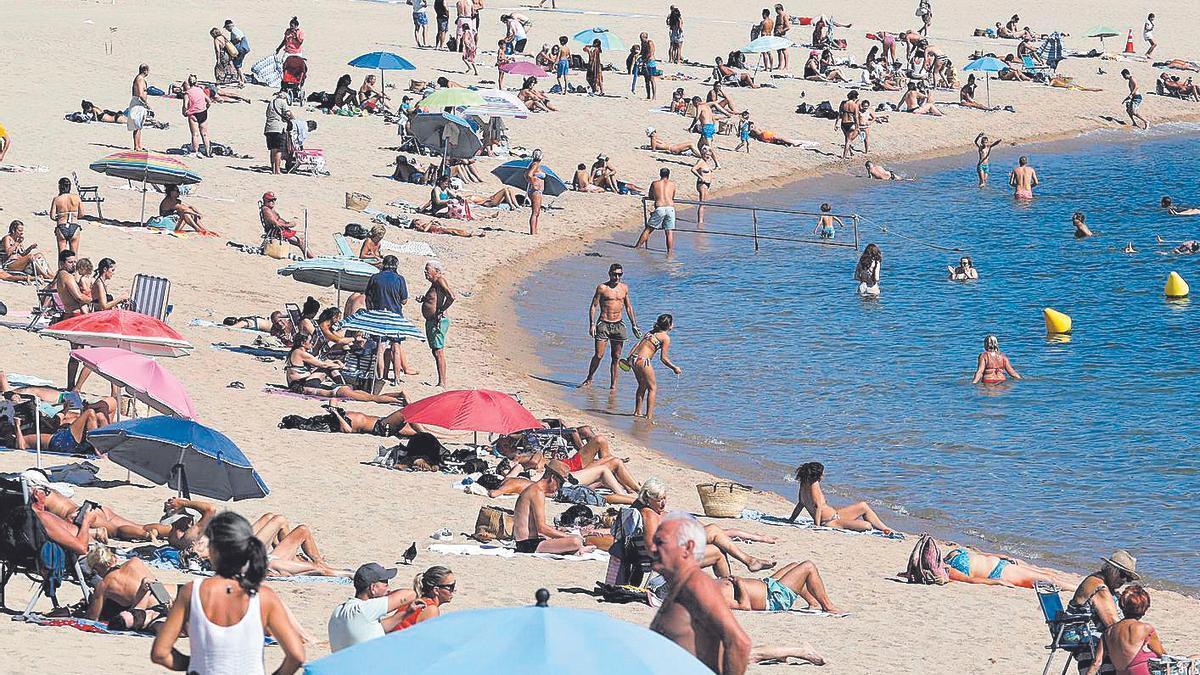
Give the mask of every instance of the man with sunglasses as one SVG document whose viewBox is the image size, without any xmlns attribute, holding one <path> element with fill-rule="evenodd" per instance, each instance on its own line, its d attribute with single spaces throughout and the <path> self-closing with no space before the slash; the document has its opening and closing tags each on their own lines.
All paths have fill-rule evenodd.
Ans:
<svg viewBox="0 0 1200 675">
<path fill-rule="evenodd" d="M 641 337 L 630 298 L 628 286 L 622 282 L 623 268 L 619 263 L 613 263 L 609 269 L 609 279 L 596 287 L 589 309 L 589 335 L 594 339 L 595 351 L 591 359 L 587 376 L 579 387 L 591 387 L 595 373 L 603 360 L 606 345 L 610 352 L 610 389 L 616 389 L 618 375 L 618 361 L 622 357 L 623 345 L 627 338 L 626 328 L 624 322 L 623 313 L 627 312 L 635 336 Z"/>
</svg>

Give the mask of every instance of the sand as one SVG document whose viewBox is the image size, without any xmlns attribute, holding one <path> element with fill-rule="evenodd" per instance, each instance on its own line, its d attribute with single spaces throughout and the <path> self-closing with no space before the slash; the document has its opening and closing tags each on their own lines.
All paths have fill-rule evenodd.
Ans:
<svg viewBox="0 0 1200 675">
<path fill-rule="evenodd" d="M 247 335 L 187 325 L 188 320 L 267 312 L 312 294 L 327 304 L 336 294 L 277 276 L 278 261 L 243 254 L 223 245 L 227 239 L 257 244 L 260 232 L 254 204 L 267 189 L 279 195 L 279 212 L 297 218 L 307 208 L 310 239 L 319 253 L 333 254 L 330 235 L 364 218 L 341 207 L 347 190 L 369 193 L 379 205 L 398 197 L 419 204 L 428 192 L 390 181 L 395 131 L 377 120 L 302 114 L 321 123 L 310 144 L 326 150 L 332 177 L 272 176 L 258 170 L 267 162 L 261 132 L 267 89 L 247 87 L 254 104 L 219 104 L 209 113 L 212 138 L 254 158 L 185 160 L 205 177 L 192 201 L 222 238 L 158 236 L 136 229 L 85 224 L 81 255 L 119 261 L 112 288 L 126 292 L 135 273 L 165 275 L 173 281 L 171 323 L 197 346 L 191 357 L 165 362 L 186 384 L 204 422 L 226 433 L 244 449 L 272 490 L 267 499 L 227 505 L 252 518 L 268 510 L 312 527 L 330 563 L 350 568 L 371 560 L 391 564 L 412 541 L 422 550 L 403 576 L 433 564 L 449 564 L 458 576 L 458 593 L 449 610 L 530 603 L 537 587 L 550 588 L 556 605 L 596 608 L 644 626 L 653 614 L 647 606 L 597 604 L 589 595 L 558 591 L 590 587 L 605 573 L 603 564 L 445 557 L 426 551 L 430 533 L 445 525 L 462 541 L 484 499 L 452 491 L 448 476 L 394 473 L 362 464 L 376 455 L 377 439 L 283 431 L 275 426 L 284 414 L 318 415 L 318 402 L 262 394 L 263 383 L 283 381 L 281 367 L 208 347 L 211 342 L 243 342 Z M 443 75 L 467 84 L 494 77 L 489 55 L 480 54 L 481 78 L 464 77 L 457 55 L 413 48 L 408 7 L 347 1 L 231 3 L 180 4 L 7 2 L 1 33 L 7 48 L 0 118 L 16 141 L 5 163 L 48 167 L 47 173 L 0 173 L 0 219 L 24 219 L 29 239 L 54 252 L 52 229 L 44 217 L 58 177 L 74 172 L 101 185 L 108 218 L 136 221 L 141 194 L 86 170 L 90 161 L 131 144 L 124 126 L 63 122 L 82 98 L 120 110 L 139 62 L 151 64 L 150 82 L 163 88 L 192 72 L 207 78 L 213 62 L 207 30 L 232 16 L 250 38 L 253 63 L 275 45 L 290 15 L 298 14 L 308 35 L 309 90 L 330 90 L 341 73 L 367 74 L 341 65 L 364 51 L 395 50 L 416 63 L 421 80 Z M 779 545 L 747 545 L 752 554 L 782 561 L 813 559 L 819 566 L 835 602 L 853 614 L 843 619 L 742 613 L 738 617 L 758 645 L 811 643 L 827 657 L 829 673 L 944 672 L 1030 673 L 1042 664 L 1048 635 L 1030 591 L 960 585 L 930 589 L 890 580 L 903 566 L 911 544 L 868 537 L 746 525 L 781 538 Z M 542 219 L 539 237 L 524 235 L 527 212 L 501 215 L 484 238 L 468 240 L 389 229 L 389 242 L 428 241 L 447 265 L 449 281 L 462 296 L 453 309 L 448 351 L 452 386 L 493 388 L 519 395 L 533 412 L 606 428 L 605 421 L 562 405 L 552 389 L 533 380 L 537 340 L 514 327 L 511 293 L 528 271 L 615 228 L 634 238 L 640 202 L 630 197 L 567 194 Z M 1156 75 L 1147 62 L 1067 60 L 1060 70 L 1103 93 L 1074 92 L 1009 82 L 992 82 L 992 102 L 1015 105 L 1017 113 L 986 113 L 947 106 L 942 120 L 895 113 L 872 133 L 876 161 L 961 152 L 980 129 L 1009 142 L 1065 136 L 1114 124 L 1101 116 L 1122 117 L 1120 69 L 1128 66 L 1146 89 Z M 635 150 L 652 124 L 670 143 L 689 139 L 684 119 L 658 113 L 642 97 L 629 97 L 627 76 L 606 72 L 608 88 L 621 98 L 553 97 L 563 111 L 509 124 L 514 145 L 543 148 L 547 163 L 564 175 L 601 152 L 610 155 L 622 176 L 647 185 L 661 165 L 686 173 L 676 158 Z M 802 174 L 861 172 L 861 165 L 836 160 L 841 141 L 831 122 L 792 114 L 799 100 L 840 102 L 845 88 L 758 76 L 779 88 L 729 92 L 765 129 L 816 142 L 817 152 L 755 145 L 750 155 L 721 152 L 717 194 L 776 185 Z M 1017 10 L 1035 30 L 1062 29 L 1079 36 L 1096 23 L 1137 27 L 1150 9 L 1159 13 L 1159 57 L 1195 58 L 1184 28 L 1197 20 L 1195 4 L 1176 0 L 1132 8 L 1115 0 L 1100 0 L 1087 6 L 1061 1 L 1009 7 L 974 1 L 936 4 L 933 38 L 960 65 L 977 44 L 1004 54 L 1012 43 L 970 39 L 971 27 L 989 25 Z M 0 631 L 0 672 L 150 672 L 149 639 L 92 636 L 63 628 L 38 628 L 12 623 Z M 648 29 L 666 56 L 665 3 L 610 0 L 603 11 L 649 14 L 638 17 L 532 11 L 531 46 L 602 23 L 629 41 Z M 705 62 L 745 43 L 758 6 L 704 0 L 684 2 L 687 58 Z M 855 61 L 864 57 L 866 30 L 914 28 L 913 2 L 888 2 L 848 6 L 824 0 L 797 13 L 835 11 Z M 614 445 L 638 478 L 656 474 L 669 482 L 671 507 L 699 511 L 694 485 L 711 479 L 623 436 Z M 16 331 L 1 331 L 0 368 L 63 382 L 67 344 Z M 1170 651 L 1188 653 L 1200 642 L 1196 600 L 1160 590 L 1150 615 Z M 328 613 L 351 589 L 335 584 L 275 584 L 306 628 L 324 641 Z M 78 491 L 137 520 L 156 521 L 169 491 L 134 478 L 134 485 Z M 154 100 L 170 130 L 145 132 L 146 147 L 162 151 L 189 141 L 178 100 Z M 1198 106 L 1148 95 L 1141 112 L 1154 124 L 1197 117 Z M 412 400 L 431 395 L 432 357 L 418 344 L 409 353 L 420 373 L 401 385 Z M 677 85 L 702 96 L 708 70 L 663 65 L 667 73 L 685 72 L 698 80 L 660 83 L 660 105 Z M 34 304 L 33 288 L 0 283 L 0 299 L 16 311 Z M 401 256 L 401 267 L 415 294 L 424 291 L 420 257 Z M 755 494 L 752 508 L 786 515 L 791 504 L 776 496 Z M 500 7 L 486 9 L 482 47 L 498 39 Z M 8 587 L 8 607 L 24 607 L 29 584 L 17 578 Z M 1016 152 L 1000 147 L 992 175 L 1002 181 Z M 0 471 L 31 466 L 27 453 L 3 453 Z M 125 471 L 102 461 L 102 478 L 124 479 Z M 467 190 L 488 195 L 499 186 L 490 178 Z M 308 646 L 309 659 L 328 653 L 327 643 Z M 590 289 L 579 289 L 580 305 L 563 311 L 582 312 Z M 691 180 L 681 179 L 680 196 L 693 197 Z M 383 414 L 385 407 L 359 404 L 349 408 Z M 964 167 L 964 189 L 973 189 L 971 167 Z M 279 662 L 279 650 L 267 649 L 269 667 Z M 562 9 L 598 4 L 561 0 Z M 720 136 L 717 148 L 730 150 L 735 141 Z M 802 59 L 794 49 L 792 73 L 800 72 Z M 104 393 L 98 377 L 85 390 Z M 482 158 L 481 175 L 498 162 Z M 900 99 L 871 92 L 871 101 Z M 623 67 L 623 53 L 605 58 Z M 1067 46 L 1093 43 L 1072 37 Z M 388 76 L 405 87 L 409 77 Z"/>
</svg>

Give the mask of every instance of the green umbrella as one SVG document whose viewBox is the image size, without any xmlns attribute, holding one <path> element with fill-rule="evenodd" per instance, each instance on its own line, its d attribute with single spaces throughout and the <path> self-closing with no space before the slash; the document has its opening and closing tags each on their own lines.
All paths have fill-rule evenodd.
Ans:
<svg viewBox="0 0 1200 675">
<path fill-rule="evenodd" d="M 1098 38 L 1101 43 L 1101 48 L 1103 48 L 1105 38 L 1117 37 L 1122 34 L 1118 31 L 1106 26 L 1098 26 L 1088 30 L 1086 36 L 1089 38 Z"/>
<path fill-rule="evenodd" d="M 417 103 L 419 108 L 435 111 L 445 108 L 467 107 L 480 106 L 486 103 L 482 96 L 475 91 L 463 88 L 440 88 Z"/>
</svg>

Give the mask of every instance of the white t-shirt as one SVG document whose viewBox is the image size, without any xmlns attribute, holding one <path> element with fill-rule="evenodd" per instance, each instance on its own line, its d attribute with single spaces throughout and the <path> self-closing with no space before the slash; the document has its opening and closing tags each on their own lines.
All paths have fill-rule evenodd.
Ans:
<svg viewBox="0 0 1200 675">
<path fill-rule="evenodd" d="M 527 39 L 527 35 L 521 22 L 515 18 L 510 18 L 508 25 L 513 34 L 515 41 L 523 40 Z"/>
<path fill-rule="evenodd" d="M 328 623 L 328 631 L 330 647 L 333 652 L 370 640 L 384 636 L 385 632 L 379 620 L 387 614 L 389 601 L 387 596 L 365 600 L 352 598 L 337 606 L 333 611 Z"/>
</svg>

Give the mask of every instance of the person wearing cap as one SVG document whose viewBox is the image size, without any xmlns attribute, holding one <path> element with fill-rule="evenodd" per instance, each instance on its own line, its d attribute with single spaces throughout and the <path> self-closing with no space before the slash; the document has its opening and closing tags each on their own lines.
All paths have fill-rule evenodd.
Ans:
<svg viewBox="0 0 1200 675">
<path fill-rule="evenodd" d="M 581 537 L 564 532 L 550 525 L 546 517 L 545 503 L 548 496 L 556 493 L 567 483 L 576 483 L 567 466 L 561 460 L 552 460 L 547 463 L 542 478 L 526 487 L 518 497 L 514 512 L 514 537 L 517 553 L 530 553 L 581 554 L 591 552 L 595 547 L 585 545 Z"/>
<path fill-rule="evenodd" d="M 1068 603 L 1066 611 L 1071 614 L 1089 616 L 1102 632 L 1122 619 L 1117 602 L 1117 592 L 1125 585 L 1141 578 L 1136 569 L 1137 559 L 1124 549 L 1113 552 L 1112 557 L 1102 558 L 1103 563 L 1100 569 L 1084 578 Z M 1086 672 L 1094 664 L 1092 655 L 1087 649 L 1075 653 L 1080 673 Z M 1094 636 L 1098 644 L 1100 636 Z M 1103 658 L 1097 655 L 1096 660 L 1099 661 Z"/>
<path fill-rule="evenodd" d="M 397 573 L 397 568 L 385 568 L 380 564 L 372 562 L 359 567 L 353 577 L 355 596 L 334 607 L 328 622 L 328 632 L 331 651 L 336 652 L 354 645 L 383 636 L 394 629 L 413 613 L 419 613 L 426 605 L 418 600 L 416 592 L 411 589 L 389 590 L 388 583 Z"/>
<path fill-rule="evenodd" d="M 260 209 L 260 219 L 267 235 L 289 243 L 299 248 L 306 258 L 310 259 L 314 257 L 308 248 L 305 239 L 295 228 L 300 224 L 295 220 L 286 220 L 280 216 L 276 210 L 277 197 L 271 192 L 265 192 L 262 197 L 262 203 Z"/>
</svg>

